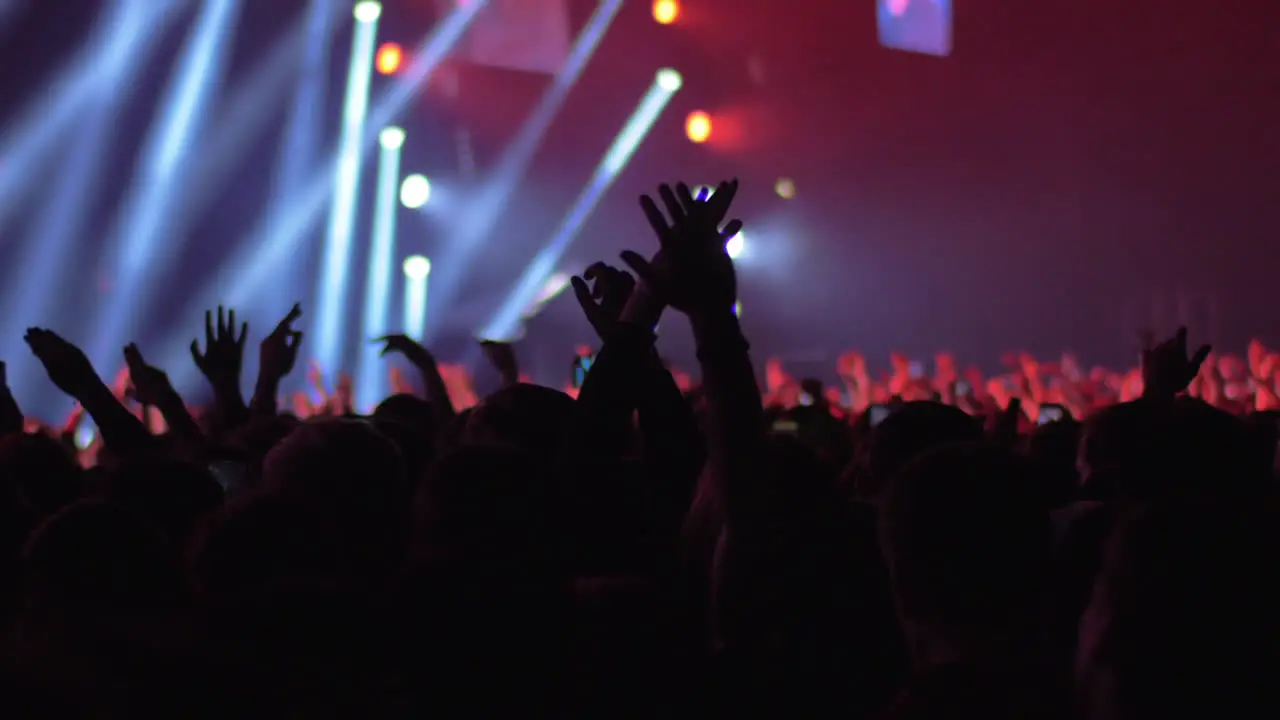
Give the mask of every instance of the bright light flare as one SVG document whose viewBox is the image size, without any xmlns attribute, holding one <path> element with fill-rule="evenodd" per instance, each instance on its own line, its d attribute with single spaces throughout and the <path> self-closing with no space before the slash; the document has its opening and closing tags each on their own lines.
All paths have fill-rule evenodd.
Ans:
<svg viewBox="0 0 1280 720">
<path fill-rule="evenodd" d="M 403 332 L 410 337 L 419 340 L 423 339 L 426 329 L 428 290 L 428 279 L 431 269 L 431 263 L 426 257 L 419 255 L 411 255 L 404 260 L 403 269 L 405 276 L 402 316 Z"/>
<path fill-rule="evenodd" d="M 663 68 L 656 73 L 656 82 L 659 89 L 668 93 L 673 93 L 677 91 L 682 87 L 683 81 L 682 75 L 676 70 L 669 68 Z"/>
<path fill-rule="evenodd" d="M 392 126 L 382 130 L 379 135 L 379 142 L 382 148 L 389 150 L 396 150 L 401 148 L 405 140 L 406 134 L 402 128 Z"/>
<path fill-rule="evenodd" d="M 729 239 L 726 243 L 725 249 L 730 258 L 735 260 L 739 258 L 744 254 L 746 246 L 745 244 L 746 240 L 744 233 L 740 231 Z"/>
<path fill-rule="evenodd" d="M 423 280 L 427 278 L 431 271 L 431 264 L 429 259 L 421 255 L 411 255 L 404 260 L 403 265 L 403 271 L 406 277 L 411 280 Z"/>
<path fill-rule="evenodd" d="M 778 196 L 784 199 L 790 199 L 794 198 L 796 190 L 794 181 L 786 177 L 778 179 L 775 184 L 775 191 Z"/>
<path fill-rule="evenodd" d="M 390 75 L 394 74 L 401 68 L 403 61 L 403 50 L 401 46 L 395 43 L 383 43 L 377 51 L 375 61 L 375 66 L 379 73 L 385 75 Z"/>
<path fill-rule="evenodd" d="M 356 20 L 361 23 L 372 23 L 378 20 L 382 11 L 381 3 L 371 0 L 364 0 L 355 5 L 353 12 Z"/>
<path fill-rule="evenodd" d="M 679 17 L 681 10 L 680 4 L 675 0 L 655 0 L 652 7 L 652 13 L 654 20 L 660 24 L 667 25 L 674 23 Z"/>
<path fill-rule="evenodd" d="M 687 116 L 685 127 L 687 136 L 689 140 L 695 143 L 702 143 L 709 139 L 712 131 L 712 123 L 711 118 L 705 111 L 694 111 Z"/>
<path fill-rule="evenodd" d="M 427 177 L 420 174 L 411 174 L 403 179 L 400 189 L 400 202 L 408 209 L 418 209 L 426 205 L 430 199 L 431 193 L 431 185 Z"/>
</svg>

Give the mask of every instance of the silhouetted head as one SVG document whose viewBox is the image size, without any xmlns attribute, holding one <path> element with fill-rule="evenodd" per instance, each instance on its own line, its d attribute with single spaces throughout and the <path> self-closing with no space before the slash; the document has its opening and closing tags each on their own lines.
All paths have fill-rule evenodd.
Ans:
<svg viewBox="0 0 1280 720">
<path fill-rule="evenodd" d="M 1052 533 L 1048 510 L 1035 485 L 1026 460 L 983 443 L 949 445 L 930 451 L 909 465 L 892 480 L 881 506 L 881 541 L 902 615 L 908 623 L 927 632 L 940 629 L 962 633 L 1000 631 L 1024 621 L 1038 600 Z"/>
<path fill-rule="evenodd" d="M 224 494 L 221 486 L 206 469 L 182 461 L 156 460 L 129 461 L 118 465 L 106 474 L 104 486 L 98 490 L 105 499 L 133 509 L 162 532 L 175 548 L 184 548 L 198 525 L 220 507 Z"/>
<path fill-rule="evenodd" d="M 854 485 L 858 498 L 868 502 L 876 502 L 896 473 L 918 456 L 929 450 L 947 444 L 979 441 L 983 436 L 982 428 L 977 420 L 955 407 L 931 401 L 915 401 L 902 404 L 872 430 L 860 450 L 861 456 Z"/>
<path fill-rule="evenodd" d="M 535 457 L 509 446 L 469 446 L 459 448 L 437 459 L 428 472 L 417 501 L 417 535 L 415 553 L 420 563 L 456 572 L 496 577 L 537 576 L 551 573 L 555 558 L 557 512 L 555 490 Z"/>
<path fill-rule="evenodd" d="M 1062 506 L 1075 498 L 1078 494 L 1079 480 L 1076 464 L 1082 427 L 1073 419 L 1065 418 L 1061 420 L 1040 425 L 1031 433 L 1028 443 L 1028 454 L 1036 469 L 1037 480 L 1044 491 L 1047 502 L 1054 507 Z"/>
<path fill-rule="evenodd" d="M 326 419 L 304 424 L 273 447 L 264 460 L 263 479 L 265 488 L 281 490 L 305 490 L 308 495 L 345 499 L 359 496 L 397 494 L 404 493 L 408 485 L 407 471 L 397 446 L 367 421 L 355 419 Z"/>
<path fill-rule="evenodd" d="M 79 502 L 59 511 L 34 532 L 24 552 L 24 579 L 28 607 L 39 613 L 105 614 L 138 613 L 177 607 L 184 599 L 185 589 L 177 558 L 166 541 L 139 515 L 120 506 L 97 502 Z"/>
<path fill-rule="evenodd" d="M 404 461 L 411 482 L 416 482 L 431 461 L 435 454 L 435 434 L 429 431 L 431 425 L 415 421 L 412 417 L 396 414 L 380 414 L 376 413 L 370 420 L 376 429 L 396 445 Z"/>
<path fill-rule="evenodd" d="M 281 441 L 300 425 L 300 421 L 294 416 L 280 415 L 275 417 L 256 419 L 239 430 L 231 440 L 231 444 L 237 449 L 239 458 L 244 464 L 246 476 L 243 483 L 245 487 L 257 487 L 261 481 L 261 471 L 266 455 Z"/>
<path fill-rule="evenodd" d="M 837 494 L 838 476 L 835 468 L 800 438 L 788 435 L 775 435 L 768 438 L 766 446 L 766 456 L 770 464 L 772 477 L 776 478 L 781 506 L 777 510 L 811 513 L 835 506 L 840 502 Z"/>
<path fill-rule="evenodd" d="M 431 403 L 414 395 L 401 393 L 389 396 L 380 403 L 374 411 L 373 417 L 391 419 L 413 428 L 427 437 L 434 437 L 437 431 L 435 416 Z"/>
<path fill-rule="evenodd" d="M 267 492 L 284 496 L 288 504 L 297 505 L 304 517 L 298 520 L 314 533 L 327 535 L 333 542 L 350 546 L 345 550 L 335 547 L 335 557 L 362 557 L 374 565 L 370 570 L 376 573 L 399 562 L 408 531 L 411 482 L 401 454 L 393 442 L 376 430 L 371 422 L 352 419 L 329 419 L 303 425 L 272 449 L 264 463 L 263 484 Z"/>
<path fill-rule="evenodd" d="M 473 409 L 467 421 L 465 436 L 465 442 L 510 446 L 545 457 L 550 457 L 560 449 L 563 431 L 570 421 L 575 401 L 564 393 L 547 387 L 528 384 L 518 384 L 504 388 L 485 398 L 483 402 Z"/>
</svg>

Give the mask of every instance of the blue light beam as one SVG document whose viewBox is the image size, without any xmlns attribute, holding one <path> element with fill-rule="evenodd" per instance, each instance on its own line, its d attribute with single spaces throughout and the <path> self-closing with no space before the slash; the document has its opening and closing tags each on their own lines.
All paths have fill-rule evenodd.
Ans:
<svg viewBox="0 0 1280 720">
<path fill-rule="evenodd" d="M 681 75 L 674 70 L 668 68 L 659 71 L 637 107 L 611 145 L 582 192 L 555 230 L 547 244 L 534 258 L 488 325 L 478 336 L 495 340 L 516 337 L 523 314 L 533 303 L 547 280 L 553 273 L 577 234 L 612 183 L 631 158 L 670 100 L 682 85 Z"/>
<path fill-rule="evenodd" d="M 371 231 L 372 241 L 368 262 L 359 361 L 357 369 L 355 392 L 357 407 L 369 411 L 386 393 L 386 376 L 378 349 L 369 341 L 388 332 L 389 303 L 394 276 L 395 229 L 398 209 L 397 200 L 402 149 L 405 138 L 404 130 L 391 126 L 382 132 L 374 217 Z"/>
<path fill-rule="evenodd" d="M 603 0 L 589 19 L 571 49 L 567 60 L 498 161 L 491 177 L 481 188 L 477 198 L 469 204 L 469 210 L 461 215 L 462 221 L 450 243 L 448 269 L 436 283 L 436 302 L 449 306 L 468 276 L 468 272 L 486 237 L 491 233 L 516 187 L 525 174 L 543 138 L 588 64 L 622 6 L 624 0 Z"/>
</svg>

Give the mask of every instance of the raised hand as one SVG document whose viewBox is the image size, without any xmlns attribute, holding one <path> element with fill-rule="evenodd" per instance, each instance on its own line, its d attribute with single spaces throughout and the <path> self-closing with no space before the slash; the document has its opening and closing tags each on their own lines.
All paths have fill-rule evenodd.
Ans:
<svg viewBox="0 0 1280 720">
<path fill-rule="evenodd" d="M 0 360 L 0 436 L 7 436 L 13 434 L 21 434 L 24 430 L 24 417 L 12 393 L 7 381 L 7 365 Z"/>
<path fill-rule="evenodd" d="M 83 402 L 86 397 L 101 390 L 105 387 L 86 355 L 76 346 L 50 330 L 34 327 L 28 329 L 24 338 L 33 353 L 44 367 L 51 381 L 61 390 L 68 395 Z"/>
<path fill-rule="evenodd" d="M 601 339 L 605 340 L 619 320 L 636 287 L 635 279 L 628 273 L 598 261 L 587 268 L 582 276 L 573 276 L 571 281 L 575 296 L 588 321 Z"/>
<path fill-rule="evenodd" d="M 425 347 L 406 335 L 402 334 L 390 334 L 373 339 L 373 343 L 382 343 L 383 347 L 379 353 L 379 357 L 384 357 L 391 353 L 397 353 L 403 356 L 416 367 L 421 368 L 425 365 L 434 364 L 434 360 Z"/>
<path fill-rule="evenodd" d="M 1005 407 L 989 416 L 986 427 L 987 432 L 990 439 L 1007 447 L 1013 447 L 1016 443 L 1023 413 L 1022 400 L 1015 396 L 1009 398 Z"/>
<path fill-rule="evenodd" d="M 1200 346 L 1193 355 L 1188 356 L 1187 341 L 1187 329 L 1181 326 L 1174 336 L 1157 345 L 1144 347 L 1142 354 L 1141 376 L 1142 380 L 1142 397 L 1147 398 L 1170 398 L 1185 390 L 1199 372 L 1201 366 L 1211 352 L 1211 346 L 1207 344 Z"/>
<path fill-rule="evenodd" d="M 303 333 L 294 329 L 294 324 L 302 315 L 300 304 L 295 303 L 289 312 L 278 324 L 273 331 L 262 340 L 259 350 L 259 371 L 260 377 L 276 382 L 289 374 L 295 366 Z"/>
<path fill-rule="evenodd" d="M 133 390 L 133 396 L 141 405 L 156 407 L 166 405 L 172 396 L 173 390 L 167 374 L 163 370 L 147 364 L 135 343 L 124 347 L 124 357 L 128 368 Z"/>
<path fill-rule="evenodd" d="M 705 192 L 694 198 L 686 184 L 680 183 L 674 189 L 664 184 L 659 187 L 659 195 L 666 209 L 665 215 L 649 196 L 641 196 L 640 204 L 659 242 L 660 248 L 650 261 L 631 251 L 624 251 L 622 258 L 653 294 L 668 305 L 687 314 L 730 312 L 737 299 L 735 268 L 725 249 L 726 241 L 742 229 L 742 221 L 735 219 L 724 222 L 738 187 L 737 181 L 722 182 L 709 198 Z"/>
<path fill-rule="evenodd" d="M 481 340 L 479 344 L 485 357 L 492 367 L 497 370 L 505 386 L 519 384 L 520 376 L 517 358 L 513 346 L 509 343 L 487 340 Z"/>
<path fill-rule="evenodd" d="M 247 323 L 241 323 L 237 335 L 235 314 L 235 310 L 226 310 L 220 305 L 217 309 L 217 323 L 215 328 L 213 311 L 205 311 L 205 350 L 201 352 L 198 338 L 192 341 L 190 348 L 193 360 L 202 373 L 217 388 L 239 387 L 247 330 Z"/>
</svg>

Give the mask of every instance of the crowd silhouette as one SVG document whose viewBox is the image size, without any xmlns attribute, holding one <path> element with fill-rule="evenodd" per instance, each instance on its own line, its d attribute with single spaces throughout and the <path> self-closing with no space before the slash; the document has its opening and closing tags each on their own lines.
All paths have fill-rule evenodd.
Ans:
<svg viewBox="0 0 1280 720">
<path fill-rule="evenodd" d="M 1280 669 L 1280 582 L 1266 574 L 1278 555 L 1274 492 L 1280 357 L 1255 341 L 1244 358 L 1188 349 L 1186 330 L 1143 349 L 1139 366 L 1123 372 L 1010 355 L 1006 374 L 987 379 L 940 354 L 931 373 L 896 355 L 890 373 L 874 378 L 856 352 L 839 359 L 840 388 L 792 378 L 772 359 L 760 383 L 734 310 L 737 280 L 724 243 L 742 228 L 731 214 L 737 181 L 694 196 L 686 185 L 663 186 L 639 203 L 658 244 L 654 253 L 623 252 L 621 267 L 598 262 L 572 285 L 600 347 L 582 386 L 572 393 L 524 382 L 510 345 L 483 345 L 504 386 L 477 401 L 465 379 L 403 334 L 377 340 L 420 371 L 421 394 L 404 377 L 370 415 L 354 414 L 347 381 L 319 402 L 302 396 L 286 407 L 279 389 L 306 349 L 296 305 L 259 344 L 259 373 L 247 402 L 240 385 L 249 332 L 230 309 L 211 311 L 191 356 L 213 390 L 213 405 L 194 411 L 134 344 L 123 349 L 127 372 L 109 386 L 77 347 L 49 329 L 30 328 L 24 338 L 53 384 L 78 404 L 67 426 L 54 431 L 25 418 L 5 383 L 0 394 L 0 649 L 6 717 L 247 717 L 642 718 L 713 717 L 862 718 L 1028 718 L 1277 717 L 1272 681 Z M 663 313 L 684 316 L 697 344 L 698 382 L 666 366 L 655 349 L 654 329 Z M 101 442 L 86 451 L 69 441 L 82 413 L 94 420 Z"/>
</svg>

